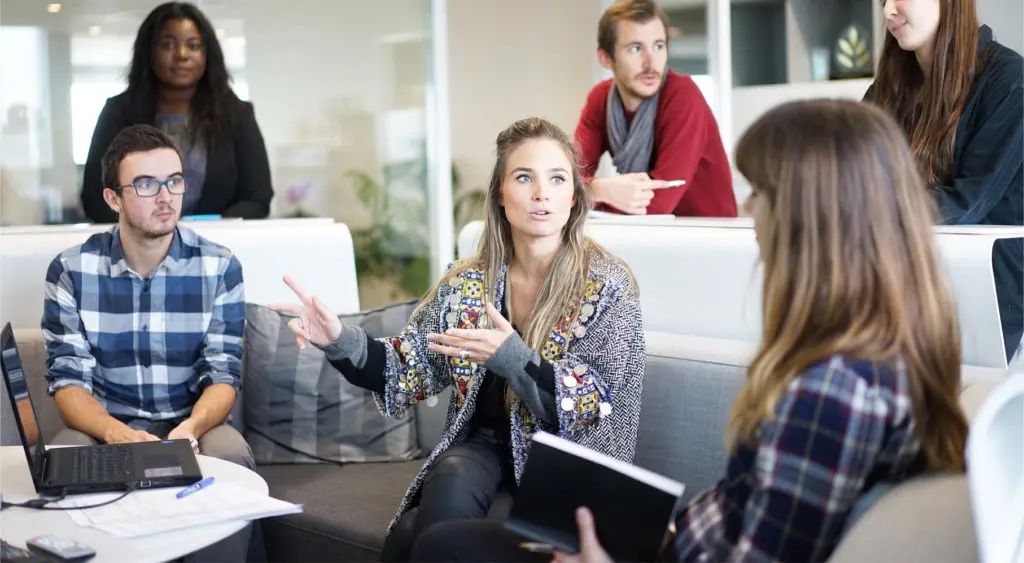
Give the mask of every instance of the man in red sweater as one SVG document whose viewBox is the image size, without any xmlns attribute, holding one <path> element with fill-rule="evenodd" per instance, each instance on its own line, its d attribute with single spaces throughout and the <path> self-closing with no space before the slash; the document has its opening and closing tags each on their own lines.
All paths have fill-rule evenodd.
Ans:
<svg viewBox="0 0 1024 563">
<path fill-rule="evenodd" d="M 583 175 L 590 185 L 599 209 L 631 214 L 672 214 L 679 216 L 736 217 L 737 205 L 733 190 L 731 169 L 715 119 L 701 91 L 691 78 L 667 69 L 667 17 L 653 0 L 616 0 L 601 16 L 598 31 L 598 59 L 615 76 L 598 84 L 590 91 L 575 133 Z M 618 175 L 593 179 L 600 157 L 606 150 L 612 155 Z"/>
</svg>

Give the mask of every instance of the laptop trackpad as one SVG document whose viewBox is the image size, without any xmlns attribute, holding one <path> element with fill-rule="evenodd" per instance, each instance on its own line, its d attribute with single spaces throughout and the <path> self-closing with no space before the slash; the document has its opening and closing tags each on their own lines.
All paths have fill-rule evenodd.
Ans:
<svg viewBox="0 0 1024 563">
<path fill-rule="evenodd" d="M 183 469 L 180 465 L 176 455 L 164 453 L 145 453 L 142 461 L 143 465 L 144 477 L 150 479 L 165 477 L 175 477 L 183 475 Z"/>
</svg>

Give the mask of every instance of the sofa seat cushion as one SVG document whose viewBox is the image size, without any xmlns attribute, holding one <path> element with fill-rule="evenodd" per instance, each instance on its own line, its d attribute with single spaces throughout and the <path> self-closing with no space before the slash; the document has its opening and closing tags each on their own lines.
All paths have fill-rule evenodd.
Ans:
<svg viewBox="0 0 1024 563">
<path fill-rule="evenodd" d="M 423 459 L 404 462 L 362 463 L 339 466 L 331 464 L 283 464 L 258 466 L 257 471 L 268 483 L 271 495 L 286 501 L 303 505 L 303 513 L 265 520 L 264 532 L 269 556 L 281 549 L 289 551 L 287 560 L 316 560 L 326 555 L 335 560 L 377 560 L 387 528 L 409 485 L 422 466 Z M 329 551 L 305 553 L 293 551 L 310 547 L 315 543 L 332 547 Z"/>
</svg>

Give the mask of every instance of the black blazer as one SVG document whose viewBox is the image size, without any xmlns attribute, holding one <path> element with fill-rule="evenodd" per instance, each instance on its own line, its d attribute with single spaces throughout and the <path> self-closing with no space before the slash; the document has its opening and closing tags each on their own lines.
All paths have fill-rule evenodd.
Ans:
<svg viewBox="0 0 1024 563">
<path fill-rule="evenodd" d="M 268 217 L 270 202 L 273 196 L 268 158 L 263 138 L 256 121 L 252 104 L 240 101 L 229 134 L 222 137 L 213 149 L 208 149 L 206 174 L 201 197 L 197 204 L 195 214 L 218 214 L 228 217 L 239 217 L 251 219 Z M 122 93 L 107 100 L 95 126 L 84 171 L 81 201 L 86 216 L 95 223 L 112 223 L 117 221 L 117 216 L 103 199 L 102 158 L 109 144 L 122 128 L 131 125 L 127 93 Z"/>
<path fill-rule="evenodd" d="M 1024 57 L 994 40 L 992 30 L 987 26 L 981 26 L 978 49 L 981 56 L 980 72 L 976 77 L 955 133 L 953 178 L 946 185 L 932 186 L 941 223 L 953 225 L 1024 225 Z M 1024 246 L 1020 238 L 996 241 L 993 253 L 993 267 L 1007 359 L 1013 355 L 1024 333 Z M 865 95 L 865 102 L 874 100 L 874 84 Z"/>
</svg>

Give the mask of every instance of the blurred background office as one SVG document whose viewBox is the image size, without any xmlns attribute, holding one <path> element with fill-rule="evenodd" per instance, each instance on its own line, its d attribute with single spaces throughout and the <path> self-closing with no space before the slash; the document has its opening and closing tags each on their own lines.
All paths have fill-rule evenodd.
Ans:
<svg viewBox="0 0 1024 563">
<path fill-rule="evenodd" d="M 609 0 L 195 0 L 216 29 L 237 96 L 253 103 L 269 159 L 274 196 L 270 217 L 328 216 L 347 224 L 353 233 L 362 306 L 367 308 L 421 295 L 453 252 L 454 238 L 465 223 L 477 216 L 493 158 L 491 150 L 496 133 L 517 118 L 539 114 L 572 132 L 590 86 L 606 77 L 595 58 L 597 20 Z M 82 173 L 97 118 L 107 99 L 123 91 L 134 38 L 142 21 L 159 0 L 4 0 L 0 5 L 0 212 L 0 224 L 11 227 L 86 222 L 79 207 Z M 693 75 L 719 121 L 728 152 L 740 132 L 768 107 L 789 99 L 827 95 L 860 98 L 870 81 L 881 36 L 881 10 L 876 0 L 662 0 L 671 22 L 668 64 L 678 71 Z M 1020 0 L 978 0 L 980 20 L 994 28 L 998 41 L 1024 52 L 1024 8 Z M 749 189 L 739 178 L 735 190 L 741 200 Z M 852 50 L 847 66 L 837 54 L 848 49 Z"/>
</svg>

